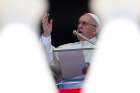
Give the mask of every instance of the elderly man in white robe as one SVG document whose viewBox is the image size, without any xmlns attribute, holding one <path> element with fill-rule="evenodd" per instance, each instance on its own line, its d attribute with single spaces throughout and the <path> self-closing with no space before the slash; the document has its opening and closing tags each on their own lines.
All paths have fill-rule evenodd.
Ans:
<svg viewBox="0 0 140 93">
<path fill-rule="evenodd" d="M 43 44 L 47 52 L 48 60 L 49 63 L 53 72 L 53 74 L 56 80 L 58 81 L 62 79 L 62 72 L 61 74 L 60 66 L 59 62 L 60 62 L 59 58 L 53 53 L 53 49 L 71 49 L 88 48 L 95 48 L 95 46 L 98 30 L 99 32 L 100 21 L 98 17 L 94 14 L 90 13 L 86 13 L 84 14 L 79 18 L 78 23 L 77 29 L 75 33 L 77 34 L 77 38 L 79 39 L 79 42 L 65 44 L 58 47 L 59 48 L 54 48 L 51 43 L 51 38 L 52 26 L 53 20 L 48 21 L 48 16 L 44 16 L 43 21 L 42 19 L 43 26 L 43 30 L 44 30 L 42 35 L 41 37 L 41 41 Z M 86 51 L 88 50 L 84 51 L 83 52 L 85 59 L 85 68 L 84 66 L 83 70 L 84 75 L 87 71 L 87 69 L 91 60 L 92 55 L 93 55 L 92 51 L 90 50 Z M 78 35 L 79 34 L 81 35 Z"/>
</svg>

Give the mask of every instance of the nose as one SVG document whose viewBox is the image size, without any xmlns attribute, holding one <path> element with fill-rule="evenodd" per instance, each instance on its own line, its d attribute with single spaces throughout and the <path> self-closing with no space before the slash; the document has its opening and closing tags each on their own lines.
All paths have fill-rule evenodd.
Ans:
<svg viewBox="0 0 140 93">
<path fill-rule="evenodd" d="M 82 24 L 78 24 L 77 29 L 81 29 L 82 28 Z"/>
</svg>

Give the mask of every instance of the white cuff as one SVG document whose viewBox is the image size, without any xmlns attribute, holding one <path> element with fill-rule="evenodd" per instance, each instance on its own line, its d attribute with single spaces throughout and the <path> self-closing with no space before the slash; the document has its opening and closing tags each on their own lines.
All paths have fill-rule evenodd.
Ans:
<svg viewBox="0 0 140 93">
<path fill-rule="evenodd" d="M 43 46 L 44 46 L 47 53 L 47 57 L 49 64 L 53 59 L 53 47 L 51 43 L 51 36 L 46 37 L 42 35 L 40 39 L 43 44 Z"/>
</svg>

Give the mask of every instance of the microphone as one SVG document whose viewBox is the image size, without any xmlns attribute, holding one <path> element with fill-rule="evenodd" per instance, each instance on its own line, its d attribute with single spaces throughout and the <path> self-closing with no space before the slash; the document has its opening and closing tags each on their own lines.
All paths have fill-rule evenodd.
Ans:
<svg viewBox="0 0 140 93">
<path fill-rule="evenodd" d="M 75 30 L 74 29 L 73 34 L 79 36 L 87 41 L 93 45 L 95 45 L 94 42 L 91 41 L 86 37 Z"/>
</svg>

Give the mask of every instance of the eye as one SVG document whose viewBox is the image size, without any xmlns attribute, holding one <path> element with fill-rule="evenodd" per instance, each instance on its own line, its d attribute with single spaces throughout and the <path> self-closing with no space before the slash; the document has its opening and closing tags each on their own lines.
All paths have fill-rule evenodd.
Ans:
<svg viewBox="0 0 140 93">
<path fill-rule="evenodd" d="M 82 22 L 83 25 L 88 25 L 88 23 L 86 22 Z"/>
</svg>

